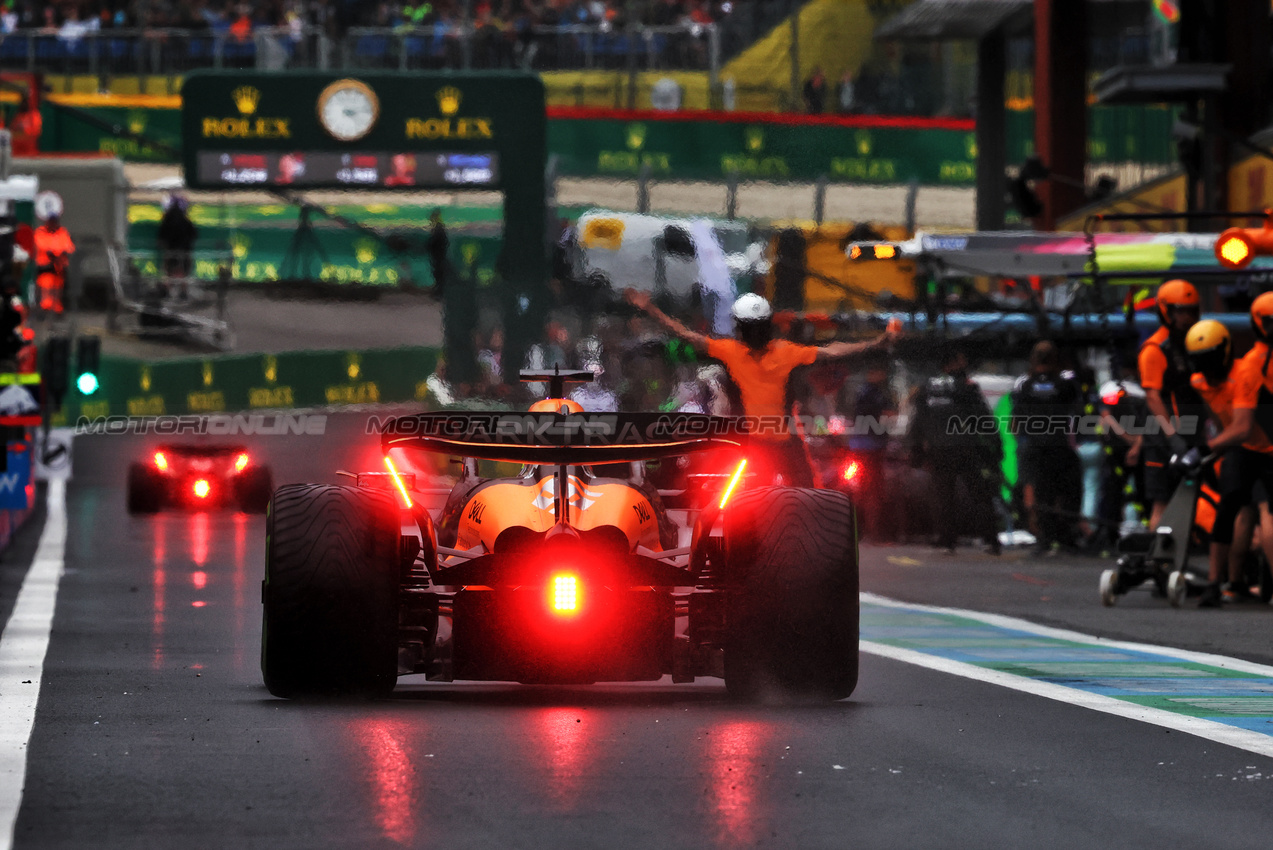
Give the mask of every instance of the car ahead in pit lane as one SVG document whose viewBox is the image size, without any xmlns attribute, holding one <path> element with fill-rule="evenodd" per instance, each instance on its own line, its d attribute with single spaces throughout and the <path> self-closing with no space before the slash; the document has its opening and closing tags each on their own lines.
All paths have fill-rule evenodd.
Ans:
<svg viewBox="0 0 1273 850">
<path fill-rule="evenodd" d="M 466 680 L 567 683 L 723 677 L 731 696 L 841 699 L 853 692 L 858 674 L 858 555 L 852 502 L 835 491 L 759 486 L 748 482 L 741 422 L 697 414 L 586 414 L 563 398 L 563 380 L 591 380 L 590 373 L 523 374 L 525 380 L 551 381 L 553 398 L 536 403 L 529 413 L 436 413 L 398 417 L 382 429 L 381 444 L 388 472 L 359 473 L 353 486 L 288 485 L 275 492 L 268 515 L 263 603 L 262 672 L 269 692 L 285 698 L 335 694 L 388 695 L 400 675 L 423 673 L 439 681 Z M 689 545 L 678 547 L 658 491 L 643 478 L 644 461 L 707 451 L 732 453 L 728 474 L 715 475 L 684 526 Z M 423 451 L 463 457 L 463 472 L 435 523 L 411 474 Z M 489 479 L 477 477 L 477 459 L 522 463 L 520 475 Z"/>
<path fill-rule="evenodd" d="M 200 510 L 234 507 L 248 513 L 265 513 L 273 490 L 273 481 L 269 467 L 256 462 L 245 447 L 236 445 L 164 444 L 155 448 L 147 458 L 130 463 L 127 486 L 128 512 L 135 514 L 150 514 L 165 508 Z"/>
</svg>

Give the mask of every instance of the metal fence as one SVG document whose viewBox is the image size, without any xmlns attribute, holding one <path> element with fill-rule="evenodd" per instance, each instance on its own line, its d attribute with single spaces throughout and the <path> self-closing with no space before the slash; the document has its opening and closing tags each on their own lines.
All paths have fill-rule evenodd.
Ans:
<svg viewBox="0 0 1273 850">
<path fill-rule="evenodd" d="M 289 68 L 406 70 L 452 68 L 521 68 L 531 70 L 572 70 L 613 69 L 710 71 L 714 79 L 720 68 L 720 38 L 716 25 L 635 26 L 617 30 L 607 25 L 535 26 L 518 31 L 468 25 L 439 24 L 423 27 L 351 28 L 338 40 L 315 28 L 256 28 L 248 38 L 211 30 L 161 29 L 110 29 L 69 37 L 41 30 L 20 30 L 0 37 L 0 70 L 101 76 L 142 75 L 175 75 L 201 68 L 252 68 L 275 71 Z"/>
</svg>

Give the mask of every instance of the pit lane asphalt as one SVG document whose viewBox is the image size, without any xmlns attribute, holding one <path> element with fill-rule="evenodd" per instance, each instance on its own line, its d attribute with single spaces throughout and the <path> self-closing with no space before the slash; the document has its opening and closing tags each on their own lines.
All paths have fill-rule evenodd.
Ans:
<svg viewBox="0 0 1273 850">
<path fill-rule="evenodd" d="M 860 685 L 852 699 L 831 706 L 775 708 L 733 705 L 716 682 L 559 688 L 427 683 L 405 678 L 393 699 L 378 703 L 304 704 L 273 700 L 261 685 L 258 666 L 263 520 L 230 513 L 129 518 L 124 509 L 124 469 L 146 444 L 138 438 L 100 437 L 77 440 L 66 562 L 30 749 L 26 789 L 15 832 L 16 847 L 649 847 L 1144 846 L 1267 847 L 1273 760 L 1166 730 L 864 654 Z M 1173 610 L 1146 594 L 1125 596 L 1113 610 L 1097 602 L 1097 561 L 1037 561 L 1014 553 L 997 560 L 971 553 L 946 558 L 916 547 L 865 548 L 862 589 L 898 599 L 1002 613 L 1109 637 L 1153 642 L 1267 661 L 1272 610 L 1246 606 L 1224 611 Z M 252 452 L 274 465 L 276 481 L 334 481 L 334 468 L 376 468 L 374 445 L 360 435 L 362 416 L 330 417 L 327 437 L 257 438 Z M 36 524 L 5 557 L 0 592 L 8 594 L 39 529 Z"/>
</svg>

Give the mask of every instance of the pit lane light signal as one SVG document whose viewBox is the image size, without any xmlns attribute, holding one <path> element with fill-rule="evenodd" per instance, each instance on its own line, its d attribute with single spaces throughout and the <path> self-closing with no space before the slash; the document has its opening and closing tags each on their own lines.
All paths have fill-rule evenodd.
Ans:
<svg viewBox="0 0 1273 850">
<path fill-rule="evenodd" d="M 1273 255 L 1273 212 L 1270 212 L 1263 226 L 1258 228 L 1230 228 L 1223 231 L 1217 239 L 1215 246 L 1215 255 L 1222 266 L 1228 269 L 1235 270 L 1246 268 L 1256 256 Z"/>
<path fill-rule="evenodd" d="M 900 256 L 900 248 L 896 243 L 888 242 L 858 242 L 847 245 L 846 254 L 850 260 L 886 260 L 895 259 Z"/>
<path fill-rule="evenodd" d="M 82 396 L 91 396 L 96 393 L 100 386 L 98 375 L 100 366 L 100 338 L 96 336 L 80 336 L 77 341 L 76 362 L 76 387 Z"/>
</svg>

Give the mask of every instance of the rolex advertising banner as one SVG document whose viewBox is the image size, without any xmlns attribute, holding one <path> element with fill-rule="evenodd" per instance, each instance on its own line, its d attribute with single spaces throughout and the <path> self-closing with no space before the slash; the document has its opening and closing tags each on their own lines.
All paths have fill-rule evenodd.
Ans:
<svg viewBox="0 0 1273 850">
<path fill-rule="evenodd" d="M 652 176 L 680 180 L 723 180 L 733 171 L 742 179 L 813 181 L 823 174 L 837 182 L 973 185 L 976 174 L 973 120 L 878 116 L 812 116 L 771 113 L 637 111 L 556 107 L 547 109 L 548 150 L 558 158 L 559 174 L 584 177 L 633 177 L 647 164 Z M 451 182 L 474 186 L 499 182 L 499 157 L 426 164 L 409 156 L 419 147 L 448 148 L 444 153 L 497 153 L 494 116 L 476 113 L 460 87 L 437 85 L 413 116 L 401 116 L 401 130 L 381 144 L 380 156 L 338 178 L 339 164 L 329 157 L 305 158 L 304 149 L 316 140 L 344 146 L 318 116 L 317 101 L 297 116 L 265 114 L 276 96 L 242 83 L 229 87 L 217 108 L 197 114 L 197 146 L 225 156 L 231 146 L 216 143 L 269 141 L 277 148 L 297 148 L 209 172 L 214 182 L 229 186 L 282 177 L 301 185 L 323 177 L 329 184 L 399 186 L 446 182 L 446 165 L 451 164 Z M 1094 163 L 1171 164 L 1176 156 L 1170 132 L 1177 110 L 1168 106 L 1096 106 L 1089 110 L 1089 159 Z M 181 97 L 55 96 L 104 121 L 181 151 Z M 174 161 L 174 155 L 131 138 L 123 138 L 45 103 L 42 148 L 50 152 L 93 151 L 141 161 Z M 1009 110 L 1007 118 L 1007 162 L 1017 165 L 1033 152 L 1033 111 Z M 327 93 L 342 96 L 328 109 L 333 118 L 346 100 L 363 121 L 375 113 L 366 136 L 382 123 L 380 96 L 351 87 Z M 353 124 L 336 132 L 354 136 L 365 129 Z"/>
<path fill-rule="evenodd" d="M 101 364 L 101 391 L 89 398 L 70 393 L 52 422 L 56 425 L 76 425 L 81 417 L 94 421 L 119 417 L 175 416 L 250 411 L 284 411 L 294 409 L 408 402 L 429 402 L 425 381 L 435 368 L 439 353 L 435 348 L 416 347 L 378 350 L 298 352 L 189 358 L 150 362 L 103 356 Z"/>
<path fill-rule="evenodd" d="M 735 173 L 741 180 L 812 181 L 823 175 L 836 182 L 877 183 L 973 184 L 975 177 L 976 144 L 972 121 L 957 119 L 890 118 L 871 116 L 844 118 L 793 115 L 721 112 L 692 117 L 669 113 L 561 108 L 552 110 L 549 126 L 549 150 L 558 157 L 559 174 L 578 176 L 634 177 L 647 165 L 653 178 L 720 181 Z"/>
</svg>

